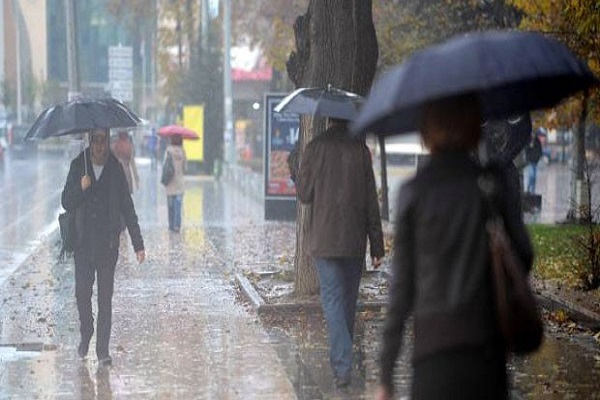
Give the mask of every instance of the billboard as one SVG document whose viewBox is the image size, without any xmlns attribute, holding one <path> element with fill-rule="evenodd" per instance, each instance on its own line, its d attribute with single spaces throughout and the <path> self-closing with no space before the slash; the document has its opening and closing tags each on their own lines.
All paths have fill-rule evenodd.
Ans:
<svg viewBox="0 0 600 400">
<path fill-rule="evenodd" d="M 267 94 L 265 103 L 266 121 L 265 160 L 266 164 L 265 169 L 265 198 L 281 197 L 288 198 L 295 198 L 295 186 L 290 177 L 290 172 L 287 163 L 287 158 L 297 142 L 299 133 L 299 118 L 298 114 L 286 113 L 273 113 L 273 109 L 286 95 Z"/>
<path fill-rule="evenodd" d="M 204 162 L 204 105 L 191 105 L 183 107 L 183 126 L 196 132 L 199 136 L 199 140 L 184 140 L 183 145 L 186 155 L 188 161 Z"/>
<path fill-rule="evenodd" d="M 286 95 L 282 94 L 266 94 L 264 102 L 265 118 L 265 135 L 264 170 L 265 218 L 279 220 L 293 220 L 296 216 L 296 194 L 295 185 L 291 179 L 287 160 L 290 153 L 294 148 L 299 138 L 300 119 L 298 114 L 288 113 L 275 113 L 273 110 Z"/>
</svg>

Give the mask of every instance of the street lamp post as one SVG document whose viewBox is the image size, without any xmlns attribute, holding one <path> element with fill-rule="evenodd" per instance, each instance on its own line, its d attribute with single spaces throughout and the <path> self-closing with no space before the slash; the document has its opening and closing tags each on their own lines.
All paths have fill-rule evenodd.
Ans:
<svg viewBox="0 0 600 400">
<path fill-rule="evenodd" d="M 72 100 L 80 95 L 80 83 L 78 57 L 77 28 L 77 21 L 75 0 L 65 0 L 66 18 L 67 51 L 68 71 L 68 79 L 69 83 L 68 92 L 68 101 Z"/>
<path fill-rule="evenodd" d="M 22 93 L 21 70 L 21 54 L 20 17 L 19 6 L 16 0 L 13 0 L 12 5 L 15 24 L 15 51 L 16 55 L 15 59 L 16 67 L 16 96 L 17 120 L 17 124 L 22 124 Z"/>
<path fill-rule="evenodd" d="M 224 92 L 224 131 L 225 153 L 224 157 L 228 164 L 232 164 L 236 162 L 235 151 L 235 144 L 233 132 L 233 113 L 232 108 L 233 104 L 232 93 L 231 70 L 231 59 L 230 55 L 231 51 L 231 0 L 223 0 L 224 19 L 223 24 L 224 58 L 223 76 Z"/>
</svg>

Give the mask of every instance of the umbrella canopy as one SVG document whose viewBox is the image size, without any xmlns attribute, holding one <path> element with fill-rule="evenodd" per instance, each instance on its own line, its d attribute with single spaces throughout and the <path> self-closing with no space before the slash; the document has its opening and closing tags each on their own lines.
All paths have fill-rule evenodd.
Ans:
<svg viewBox="0 0 600 400">
<path fill-rule="evenodd" d="M 598 82 L 588 67 L 573 56 L 566 46 L 554 39 L 532 32 L 513 32 L 505 31 L 476 33 L 453 39 L 445 43 L 422 50 L 381 78 L 374 86 L 352 127 L 354 133 L 372 132 L 381 135 L 395 134 L 419 130 L 422 108 L 425 102 L 472 93 L 478 96 L 484 119 L 496 119 L 536 109 L 554 106 L 562 99 Z"/>
<path fill-rule="evenodd" d="M 495 161 L 503 165 L 505 165 L 512 161 L 525 147 L 530 141 L 532 129 L 532 124 L 529 112 L 503 119 L 485 121 L 482 125 L 482 135 L 485 141 L 488 159 L 490 161 Z"/>
<path fill-rule="evenodd" d="M 52 106 L 41 113 L 25 136 L 25 140 L 38 139 L 88 132 L 97 129 L 126 128 L 135 127 L 141 120 L 135 113 L 122 103 L 112 98 L 92 99 L 79 98 L 68 102 Z"/>
<path fill-rule="evenodd" d="M 335 88 L 330 85 L 326 87 L 302 88 L 296 90 L 282 100 L 274 109 L 275 112 L 282 113 L 288 112 L 299 114 L 307 114 L 338 119 L 351 120 L 356 117 L 358 110 L 364 99 L 360 95 Z"/>
<path fill-rule="evenodd" d="M 179 136 L 185 139 L 194 140 L 198 140 L 199 138 L 198 134 L 194 131 L 185 127 L 177 125 L 170 125 L 162 127 L 158 130 L 158 134 L 163 137 L 168 137 Z"/>
</svg>

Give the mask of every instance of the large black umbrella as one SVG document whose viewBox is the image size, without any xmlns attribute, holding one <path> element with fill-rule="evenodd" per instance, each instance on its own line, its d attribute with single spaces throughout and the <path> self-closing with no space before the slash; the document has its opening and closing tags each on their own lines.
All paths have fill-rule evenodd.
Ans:
<svg viewBox="0 0 600 400">
<path fill-rule="evenodd" d="M 356 133 L 372 132 L 381 135 L 394 134 L 419 130 L 422 108 L 425 102 L 471 93 L 477 94 L 482 110 L 484 119 L 498 119 L 536 109 L 554 106 L 562 99 L 598 82 L 587 66 L 575 58 L 565 45 L 554 39 L 535 32 L 502 31 L 469 34 L 423 50 L 415 54 L 381 78 L 373 87 L 351 129 Z"/>
<path fill-rule="evenodd" d="M 141 122 L 140 118 L 124 104 L 112 98 L 90 99 L 80 98 L 50 107 L 40 114 L 26 135 L 24 139 L 41 139 L 58 136 L 88 132 L 97 129 L 126 128 L 134 127 Z"/>
<path fill-rule="evenodd" d="M 355 118 L 359 108 L 363 101 L 363 97 L 354 93 L 335 88 L 330 85 L 326 87 L 302 88 L 296 90 L 282 100 L 274 109 L 275 112 L 282 113 L 287 112 L 299 114 L 307 114 L 338 119 L 351 120 Z"/>
</svg>

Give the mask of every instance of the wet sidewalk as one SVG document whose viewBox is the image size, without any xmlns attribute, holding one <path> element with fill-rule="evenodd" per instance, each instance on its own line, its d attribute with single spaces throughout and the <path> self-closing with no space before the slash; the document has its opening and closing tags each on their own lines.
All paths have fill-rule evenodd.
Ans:
<svg viewBox="0 0 600 400">
<path fill-rule="evenodd" d="M 258 208 L 237 191 L 206 178 L 190 177 L 187 182 L 188 191 L 184 199 L 184 227 L 181 234 L 169 233 L 166 227 L 166 200 L 156 172 L 142 166 L 142 190 L 134 196 L 147 250 L 147 261 L 138 267 L 127 236 L 122 238 L 120 259 L 117 266 L 113 306 L 113 331 L 110 349 L 114 365 L 111 369 L 99 368 L 92 349 L 89 360 L 82 362 L 77 355 L 79 336 L 74 294 L 73 263 L 56 263 L 58 235 L 54 233 L 2 284 L 0 300 L 0 399 L 291 399 L 296 398 L 292 385 L 256 314 L 236 298 L 234 276 L 235 264 L 249 258 L 238 253 L 262 248 L 261 235 L 269 227 L 254 224 L 262 219 Z M 273 253 L 252 253 L 262 260 Z"/>
<path fill-rule="evenodd" d="M 229 176 L 230 182 L 216 182 L 206 177 L 187 177 L 184 201 L 184 227 L 181 234 L 168 233 L 164 190 L 158 182 L 158 172 L 140 164 L 141 188 L 134 197 L 146 245 L 147 261 L 139 267 L 129 244 L 124 242 L 116 274 L 111 351 L 115 366 L 109 370 L 99 369 L 92 350 L 88 362 L 82 363 L 76 353 L 79 337 L 74 295 L 73 264 L 57 262 L 57 233 L 44 241 L 0 287 L 0 399 L 308 399 L 371 399 L 378 374 L 376 361 L 381 328 L 381 316 L 367 312 L 357 327 L 355 380 L 349 392 L 340 393 L 334 389 L 328 364 L 326 337 L 322 316 L 316 312 L 298 312 L 292 316 L 272 314 L 269 320 L 259 317 L 237 290 L 235 275 L 247 267 L 290 266 L 294 261 L 295 223 L 264 221 L 259 187 L 243 176 Z M 545 345 L 536 356 L 514 360 L 509 366 L 515 382 L 514 399 L 598 398 L 600 367 L 597 344 L 578 335 L 549 331 Z M 408 347 L 399 362 L 396 378 L 401 396 L 405 396 L 410 386 L 410 351 Z"/>
</svg>

